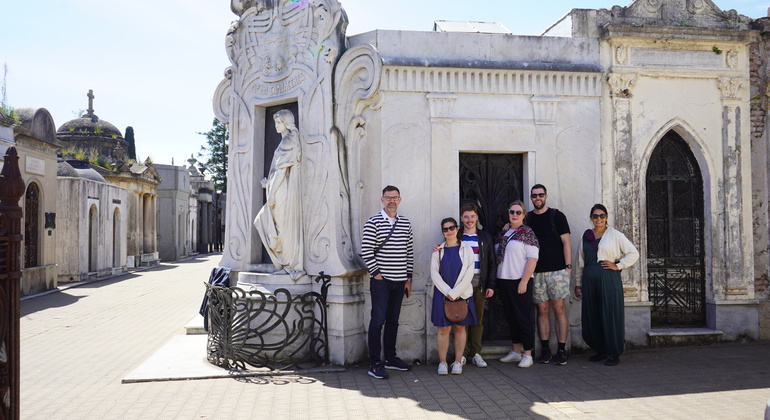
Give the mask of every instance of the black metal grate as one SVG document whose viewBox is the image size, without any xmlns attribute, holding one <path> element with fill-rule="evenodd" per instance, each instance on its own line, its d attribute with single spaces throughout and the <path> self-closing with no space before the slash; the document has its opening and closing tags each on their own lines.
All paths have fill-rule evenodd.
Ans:
<svg viewBox="0 0 770 420">
<path fill-rule="evenodd" d="M 275 370 L 302 368 L 307 363 L 315 365 L 329 364 L 327 313 L 327 293 L 332 278 L 322 272 L 314 281 L 321 284 L 321 293 L 311 292 L 293 297 L 288 290 L 282 288 L 269 295 L 257 290 L 247 292 L 237 287 L 224 287 L 207 284 L 209 318 L 207 358 L 210 363 L 229 369 L 246 369 L 248 365 L 260 368 L 266 367 Z"/>
<path fill-rule="evenodd" d="M 651 156 L 647 176 L 647 262 L 650 299 L 653 305 L 651 315 L 653 327 L 699 327 L 705 325 L 705 287 L 703 237 L 703 183 L 700 169 L 687 143 L 677 133 L 669 132 L 661 141 Z"/>
</svg>

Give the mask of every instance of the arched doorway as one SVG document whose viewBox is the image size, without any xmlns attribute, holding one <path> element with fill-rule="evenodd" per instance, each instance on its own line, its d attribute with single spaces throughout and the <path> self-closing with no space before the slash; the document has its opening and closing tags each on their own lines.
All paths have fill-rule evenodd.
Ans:
<svg viewBox="0 0 770 420">
<path fill-rule="evenodd" d="M 24 221 L 25 219 L 24 254 L 24 267 L 35 267 L 39 265 L 39 250 L 40 202 L 40 190 L 36 183 L 31 183 L 28 187 L 25 196 Z"/>
<path fill-rule="evenodd" d="M 647 262 L 649 297 L 652 304 L 651 319 L 653 327 L 705 327 L 704 215 L 704 195 L 702 175 L 698 164 L 688 144 L 675 131 L 669 131 L 661 140 L 651 155 L 646 180 L 647 240 Z"/>
<path fill-rule="evenodd" d="M 523 179 L 523 154 L 504 154 L 460 153 L 459 158 L 459 178 L 460 200 L 458 207 L 465 201 L 471 201 L 479 205 L 479 220 L 484 230 L 494 236 L 507 221 L 507 206 L 511 201 L 522 199 Z M 510 340 L 510 334 L 499 295 L 495 294 L 488 302 L 488 307 L 483 320 L 484 327 L 483 340 L 490 341 Z"/>
</svg>

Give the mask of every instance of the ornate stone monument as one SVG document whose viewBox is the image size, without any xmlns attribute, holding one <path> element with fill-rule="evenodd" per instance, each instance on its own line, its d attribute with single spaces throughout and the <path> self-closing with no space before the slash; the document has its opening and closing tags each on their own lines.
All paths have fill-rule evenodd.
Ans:
<svg viewBox="0 0 770 420">
<path fill-rule="evenodd" d="M 229 127 L 229 165 L 225 247 L 220 265 L 231 269 L 240 286 L 251 284 L 256 288 L 271 290 L 286 288 L 294 294 L 305 293 L 314 289 L 310 278 L 322 272 L 332 276 L 329 303 L 329 336 L 333 364 L 360 359 L 365 349 L 362 327 L 358 325 L 346 327 L 342 319 L 363 319 L 363 298 L 360 279 L 361 267 L 353 250 L 350 227 L 350 205 L 340 162 L 339 139 L 333 127 L 333 69 L 344 49 L 347 18 L 337 0 L 292 1 L 280 0 L 267 1 L 231 0 L 231 9 L 238 17 L 226 34 L 226 48 L 231 63 L 214 95 L 214 115 Z M 274 152 L 265 145 L 265 130 L 274 124 L 283 138 L 275 152 L 269 174 L 263 181 L 266 194 L 265 203 L 261 182 L 265 169 L 264 156 Z M 289 111 L 279 111 L 274 121 L 268 118 L 268 107 L 297 103 L 296 127 Z M 263 245 L 273 262 L 262 259 Z"/>
</svg>

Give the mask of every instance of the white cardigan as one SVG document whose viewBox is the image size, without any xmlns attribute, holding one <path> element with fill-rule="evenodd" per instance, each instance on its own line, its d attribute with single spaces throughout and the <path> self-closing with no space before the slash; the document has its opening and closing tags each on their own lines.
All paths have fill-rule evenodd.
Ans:
<svg viewBox="0 0 770 420">
<path fill-rule="evenodd" d="M 612 228 L 607 228 L 600 240 L 598 244 L 597 259 L 599 261 L 607 260 L 616 263 L 618 269 L 624 269 L 633 265 L 639 258 L 639 253 L 635 246 L 626 238 L 624 234 Z M 579 267 L 583 268 L 585 264 L 584 259 L 583 240 L 581 235 L 579 258 Z"/>
<path fill-rule="evenodd" d="M 446 241 L 439 246 L 439 250 L 432 253 L 431 264 L 431 280 L 436 287 L 443 295 L 453 299 L 459 298 L 466 299 L 472 297 L 473 293 L 472 281 L 474 272 L 475 259 L 474 252 L 471 246 L 461 241 L 459 255 L 462 261 L 462 267 L 454 287 L 450 287 L 443 279 L 439 272 L 440 264 L 440 258 L 443 254 L 443 250 L 446 245 Z"/>
</svg>

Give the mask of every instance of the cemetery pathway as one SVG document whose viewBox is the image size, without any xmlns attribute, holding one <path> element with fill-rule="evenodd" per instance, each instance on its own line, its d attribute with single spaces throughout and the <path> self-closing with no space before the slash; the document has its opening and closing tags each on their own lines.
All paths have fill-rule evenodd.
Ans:
<svg viewBox="0 0 770 420">
<path fill-rule="evenodd" d="M 590 363 L 587 355 L 573 355 L 566 366 L 538 365 L 525 369 L 491 360 L 486 370 L 467 365 L 463 375 L 440 377 L 435 374 L 436 365 L 416 366 L 412 372 L 391 372 L 390 380 L 376 380 L 366 375 L 366 366 L 352 366 L 343 372 L 133 383 L 120 382 L 171 339 L 182 334 L 183 327 L 197 314 L 210 270 L 215 267 L 221 256 L 208 255 L 24 300 L 21 305 L 21 416 L 25 419 L 339 419 L 447 419 L 522 418 L 547 419 L 699 419 L 709 417 L 727 417 L 735 419 L 761 419 L 770 394 L 770 343 L 733 344 L 705 347 L 635 351 L 625 354 L 620 365 L 612 368 Z"/>
</svg>

